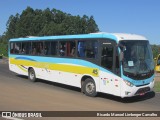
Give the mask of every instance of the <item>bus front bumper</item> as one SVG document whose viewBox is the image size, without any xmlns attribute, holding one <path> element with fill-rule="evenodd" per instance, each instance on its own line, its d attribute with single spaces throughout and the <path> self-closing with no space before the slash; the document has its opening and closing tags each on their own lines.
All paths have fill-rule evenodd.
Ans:
<svg viewBox="0 0 160 120">
<path fill-rule="evenodd" d="M 126 97 L 139 96 L 145 95 L 147 93 L 153 91 L 154 85 L 154 79 L 153 81 L 146 85 L 140 86 L 127 86 L 125 85 L 127 84 L 123 83 L 125 86 L 125 87 L 122 88 L 121 95 L 122 98 Z"/>
</svg>

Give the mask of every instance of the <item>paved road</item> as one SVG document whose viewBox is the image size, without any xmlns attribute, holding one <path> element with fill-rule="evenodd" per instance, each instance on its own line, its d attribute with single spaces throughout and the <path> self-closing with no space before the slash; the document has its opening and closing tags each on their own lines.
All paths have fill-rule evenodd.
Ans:
<svg viewBox="0 0 160 120">
<path fill-rule="evenodd" d="M 27 79 L 27 77 L 17 75 L 13 73 L 8 70 L 8 66 L 9 65 L 0 63 L 0 111 L 122 111 L 126 110 L 127 111 L 159 111 L 160 109 L 160 94 L 158 93 L 152 93 L 148 94 L 144 97 L 135 97 L 123 100 L 123 99 L 109 95 L 104 94 L 100 94 L 96 97 L 94 98 L 83 95 L 78 88 L 71 87 L 54 83 L 48 82 L 41 80 L 40 81 L 35 83 L 31 82 Z"/>
</svg>

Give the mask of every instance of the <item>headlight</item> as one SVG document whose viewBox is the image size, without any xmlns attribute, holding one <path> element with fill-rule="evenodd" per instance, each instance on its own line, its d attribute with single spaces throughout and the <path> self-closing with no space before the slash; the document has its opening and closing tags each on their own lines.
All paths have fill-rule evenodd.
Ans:
<svg viewBox="0 0 160 120">
<path fill-rule="evenodd" d="M 127 84 L 125 85 L 127 85 L 131 87 L 135 86 L 130 82 L 126 80 L 123 81 Z"/>
</svg>

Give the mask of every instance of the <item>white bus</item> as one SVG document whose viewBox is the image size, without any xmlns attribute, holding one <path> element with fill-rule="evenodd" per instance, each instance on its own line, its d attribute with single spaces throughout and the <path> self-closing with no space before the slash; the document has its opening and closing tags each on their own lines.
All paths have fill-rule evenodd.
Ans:
<svg viewBox="0 0 160 120">
<path fill-rule="evenodd" d="M 139 35 L 131 34 L 120 34 L 98 33 L 93 34 L 73 35 L 52 36 L 40 37 L 36 37 L 20 38 L 10 39 L 9 44 L 9 69 L 14 72 L 23 75 L 27 76 L 32 81 L 36 81 L 37 78 L 72 86 L 81 88 L 82 92 L 89 96 L 95 96 L 99 92 L 110 94 L 117 96 L 124 97 L 129 97 L 133 96 L 142 95 L 153 90 L 154 84 L 154 66 L 152 53 L 150 45 L 148 40 L 144 37 Z"/>
</svg>

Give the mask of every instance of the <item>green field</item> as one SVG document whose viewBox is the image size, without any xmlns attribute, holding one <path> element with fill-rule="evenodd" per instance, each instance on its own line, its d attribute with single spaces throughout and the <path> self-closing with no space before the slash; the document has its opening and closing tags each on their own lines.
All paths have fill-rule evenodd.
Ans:
<svg viewBox="0 0 160 120">
<path fill-rule="evenodd" d="M 154 88 L 155 92 L 160 92 L 160 81 L 156 81 L 155 83 L 155 87 Z"/>
</svg>

